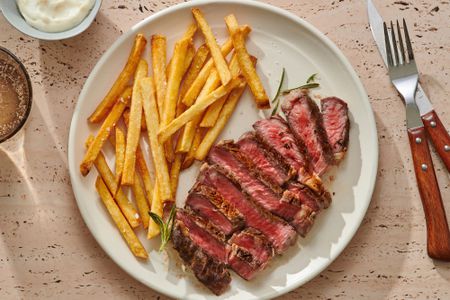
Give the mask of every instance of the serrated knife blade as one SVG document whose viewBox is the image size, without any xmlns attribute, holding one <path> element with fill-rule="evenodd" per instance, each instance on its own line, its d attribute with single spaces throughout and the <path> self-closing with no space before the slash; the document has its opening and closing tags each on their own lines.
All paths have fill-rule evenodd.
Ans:
<svg viewBox="0 0 450 300">
<path fill-rule="evenodd" d="M 367 7 L 368 11 L 369 23 L 373 37 L 385 64 L 385 66 L 387 61 L 386 57 L 386 53 L 384 37 L 383 24 L 383 20 L 381 16 L 377 10 L 372 0 L 367 0 Z M 415 97 L 415 101 L 419 109 L 421 117 L 427 114 L 433 110 L 432 105 L 419 83 Z"/>
</svg>

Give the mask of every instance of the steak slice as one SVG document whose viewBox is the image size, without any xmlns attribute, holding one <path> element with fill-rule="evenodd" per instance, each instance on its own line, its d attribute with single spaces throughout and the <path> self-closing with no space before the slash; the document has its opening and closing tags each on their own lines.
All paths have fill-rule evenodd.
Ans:
<svg viewBox="0 0 450 300">
<path fill-rule="evenodd" d="M 271 242 L 277 253 L 281 254 L 293 243 L 295 242 L 296 234 L 293 228 L 282 220 L 263 210 L 254 203 L 231 181 L 214 167 L 204 164 L 197 180 L 203 184 L 212 187 L 225 199 L 236 207 L 245 218 L 246 225 L 255 228 L 264 234 L 269 240 Z"/>
<path fill-rule="evenodd" d="M 238 210 L 212 188 L 204 185 L 200 184 L 195 186 L 188 196 L 186 203 L 187 206 L 202 217 L 208 220 L 227 236 L 229 236 L 236 231 L 240 229 L 245 225 L 244 218 Z"/>
<path fill-rule="evenodd" d="M 323 126 L 322 116 L 316 103 L 307 95 L 298 90 L 294 90 L 287 94 L 284 98 L 282 109 L 286 116 L 290 128 L 294 136 L 306 147 L 314 172 L 321 176 L 333 162 L 333 156 L 331 147 L 328 141 L 327 135 Z"/>
<path fill-rule="evenodd" d="M 273 191 L 254 176 L 241 160 L 238 159 L 239 155 L 239 150 L 230 142 L 222 142 L 212 148 L 209 153 L 207 160 L 211 165 L 215 165 L 217 168 L 237 185 L 257 203 L 269 211 L 285 219 L 292 219 L 293 215 L 292 211 L 293 207 L 284 203 L 279 201 L 279 198 Z M 242 156 L 241 159 L 245 159 Z"/>
<path fill-rule="evenodd" d="M 240 151 L 230 142 L 223 142 L 211 149 L 207 159 L 210 164 L 214 165 L 243 191 L 255 202 L 265 209 L 287 221 L 297 229 L 295 225 L 303 222 L 304 214 L 299 213 L 301 207 L 285 201 L 281 201 L 281 195 L 277 195 L 268 187 L 252 175 L 242 162 L 237 157 L 245 160 L 245 158 L 240 155 Z"/>
<path fill-rule="evenodd" d="M 295 169 L 298 175 L 298 180 L 320 193 L 321 193 L 325 190 L 321 180 L 317 175 L 312 173 L 309 160 L 300 147 L 289 128 L 288 123 L 278 115 L 276 115 L 268 119 L 263 119 L 256 122 L 253 126 L 256 132 L 256 136 L 261 143 L 275 154 L 279 162 L 288 167 L 290 166 Z"/>
<path fill-rule="evenodd" d="M 209 255 L 221 262 L 227 264 L 229 248 L 225 242 L 225 238 L 219 230 L 205 219 L 202 218 L 185 209 L 177 209 L 176 218 L 177 221 L 182 222 L 189 231 L 191 239 Z"/>
<path fill-rule="evenodd" d="M 198 280 L 211 290 L 214 294 L 219 295 L 226 291 L 231 281 L 231 277 L 229 272 L 225 263 L 220 261 L 207 253 L 200 245 L 193 240 L 191 232 L 188 226 L 180 219 L 176 219 L 175 222 L 171 237 L 175 249 L 179 254 L 185 265 L 191 269 Z"/>
<path fill-rule="evenodd" d="M 272 186 L 276 186 L 283 187 L 285 183 L 289 181 L 295 174 L 297 172 L 291 168 L 279 163 L 274 155 L 258 142 L 254 132 L 248 132 L 241 136 L 239 140 L 236 144 L 239 148 L 242 155 L 246 156 L 247 160 L 252 162 L 254 168 L 258 169 L 259 173 L 262 174 L 262 180 Z"/>
<path fill-rule="evenodd" d="M 229 258 L 229 264 L 234 271 L 243 278 L 250 281 L 257 273 L 265 268 L 274 255 L 274 251 L 270 243 L 264 235 L 256 229 L 250 227 L 240 232 L 235 233 L 229 241 L 232 249 Z"/>
<path fill-rule="evenodd" d="M 350 123 L 348 113 L 348 107 L 346 102 L 336 97 L 330 97 L 321 100 L 321 107 L 324 127 L 333 152 L 335 161 L 338 162 L 344 158 L 349 142 L 349 137 Z"/>
</svg>

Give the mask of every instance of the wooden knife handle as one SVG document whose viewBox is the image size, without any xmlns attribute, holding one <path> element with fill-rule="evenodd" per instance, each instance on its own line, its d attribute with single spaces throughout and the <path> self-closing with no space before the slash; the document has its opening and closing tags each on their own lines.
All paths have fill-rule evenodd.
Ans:
<svg viewBox="0 0 450 300">
<path fill-rule="evenodd" d="M 422 115 L 422 119 L 428 134 L 432 141 L 437 152 L 441 158 L 447 169 L 450 173 L 450 138 L 449 134 L 434 110 L 432 111 L 423 116 Z"/>
<path fill-rule="evenodd" d="M 432 161 L 424 127 L 420 127 L 412 129 L 408 129 L 408 133 L 409 139 L 417 182 L 425 214 L 427 229 L 427 247 L 428 255 L 432 258 L 441 260 L 450 261 L 450 234 L 444 207 L 442 201 L 441 196 Z"/>
</svg>

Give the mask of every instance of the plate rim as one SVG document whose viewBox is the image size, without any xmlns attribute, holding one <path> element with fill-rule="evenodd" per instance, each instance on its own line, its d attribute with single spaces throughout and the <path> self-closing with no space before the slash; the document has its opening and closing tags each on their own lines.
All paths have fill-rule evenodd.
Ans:
<svg viewBox="0 0 450 300">
<path fill-rule="evenodd" d="M 316 37 L 328 47 L 343 65 L 358 89 L 358 93 L 362 96 L 361 100 L 365 110 L 370 113 L 367 121 L 374 137 L 374 147 L 371 159 L 374 167 L 368 177 L 368 191 L 366 195 L 365 204 L 362 208 L 362 213 L 356 217 L 355 222 L 358 225 L 349 229 L 349 234 L 342 238 L 342 243 L 337 244 L 334 254 L 329 257 L 324 265 L 309 273 L 301 280 L 296 280 L 291 284 L 283 287 L 278 290 L 271 291 L 259 299 L 268 299 L 273 297 L 282 295 L 296 289 L 314 278 L 329 266 L 342 252 L 349 244 L 360 227 L 370 205 L 376 182 L 379 163 L 379 144 L 374 112 L 369 100 L 367 93 L 359 77 L 347 58 L 339 48 L 326 36 L 321 31 L 305 20 L 291 12 L 270 4 L 252 0 L 220 0 L 212 2 L 209 0 L 196 0 L 188 2 L 180 3 L 164 9 L 151 15 L 135 24 L 112 44 L 103 54 L 91 71 L 89 76 L 85 82 L 78 98 L 71 121 L 68 142 L 68 158 L 69 172 L 72 188 L 79 211 L 86 225 L 96 241 L 107 254 L 113 262 L 133 278 L 148 287 L 164 295 L 171 297 L 177 297 L 177 295 L 169 290 L 161 288 L 156 284 L 145 281 L 141 278 L 135 275 L 127 265 L 115 259 L 111 250 L 102 242 L 97 239 L 92 230 L 93 223 L 85 215 L 81 207 L 73 185 L 78 167 L 73 165 L 74 159 L 74 148 L 69 147 L 75 142 L 75 127 L 82 104 L 82 100 L 89 89 L 85 88 L 93 81 L 92 73 L 96 73 L 100 66 L 104 64 L 107 58 L 130 36 L 136 33 L 138 30 L 154 20 L 183 9 L 200 5 L 228 4 L 252 6 L 261 9 L 280 15 L 294 22 L 308 30 Z"/>
</svg>

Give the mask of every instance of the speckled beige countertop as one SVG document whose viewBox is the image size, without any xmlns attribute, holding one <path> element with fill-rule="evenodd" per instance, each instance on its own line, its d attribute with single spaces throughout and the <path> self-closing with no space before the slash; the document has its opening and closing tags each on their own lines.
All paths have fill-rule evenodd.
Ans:
<svg viewBox="0 0 450 300">
<path fill-rule="evenodd" d="M 0 162 L 0 299 L 76 299 L 84 298 L 107 299 L 117 298 L 132 299 L 138 298 L 165 299 L 126 274 L 102 251 L 86 227 L 78 211 L 70 184 L 67 166 L 67 141 L 71 116 L 79 93 L 90 71 L 103 53 L 124 32 L 137 22 L 154 13 L 181 1 L 159 1 L 105 0 L 95 21 L 86 32 L 77 37 L 59 42 L 44 42 L 27 37 L 15 30 L 0 15 L 0 45 L 10 49 L 22 59 L 32 78 L 34 93 L 34 107 L 26 128 L 14 141 L 1 145 Z M 376 117 L 380 146 L 380 160 L 377 183 L 371 205 L 359 231 L 340 257 L 315 279 L 280 299 L 450 299 L 450 263 L 432 261 L 426 254 L 425 227 L 424 217 L 415 182 L 407 138 L 404 129 L 404 108 L 390 84 L 369 30 L 364 0 L 318 0 L 312 1 L 272 0 L 267 2 L 283 8 L 307 20 L 333 40 L 349 59 L 365 85 Z M 379 0 L 376 3 L 386 20 L 404 15 L 410 22 L 423 84 L 443 122 L 450 128 L 450 81 L 449 77 L 450 53 L 450 1 L 412 0 L 407 1 Z M 434 159 L 443 197 L 450 218 L 450 178 L 439 160 Z"/>
</svg>

